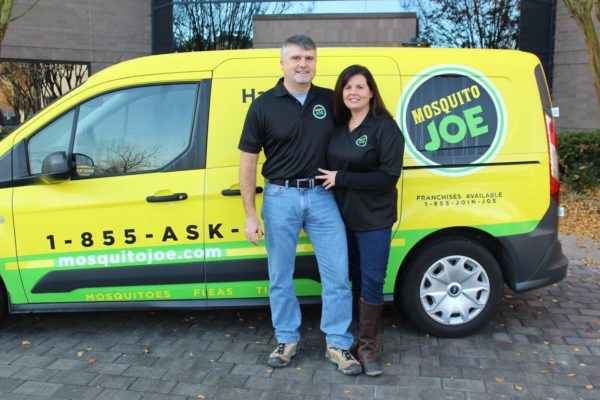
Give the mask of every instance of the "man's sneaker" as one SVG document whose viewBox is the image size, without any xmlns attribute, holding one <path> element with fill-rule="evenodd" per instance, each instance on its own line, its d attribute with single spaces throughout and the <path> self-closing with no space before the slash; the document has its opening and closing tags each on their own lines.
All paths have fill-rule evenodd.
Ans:
<svg viewBox="0 0 600 400">
<path fill-rule="evenodd" d="M 328 344 L 327 349 L 325 355 L 327 360 L 337 365 L 339 371 L 346 375 L 354 375 L 362 373 L 362 367 L 360 363 L 356 360 L 349 350 L 346 350 L 335 347 Z"/>
<path fill-rule="evenodd" d="M 299 351 L 298 342 L 294 343 L 279 343 L 276 349 L 271 352 L 268 359 L 268 365 L 275 368 L 282 368 L 288 365 L 291 360 Z"/>
</svg>

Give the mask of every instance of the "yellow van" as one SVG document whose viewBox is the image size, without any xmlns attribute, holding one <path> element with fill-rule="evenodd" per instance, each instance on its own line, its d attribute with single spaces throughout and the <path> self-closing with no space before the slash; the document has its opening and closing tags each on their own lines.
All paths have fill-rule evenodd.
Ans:
<svg viewBox="0 0 600 400">
<path fill-rule="evenodd" d="M 280 78 L 279 50 L 242 50 L 189 53 L 144 57 L 107 68 L 30 119 L 0 143 L 0 276 L 2 280 L 2 308 L 10 312 L 106 310 L 124 309 L 237 307 L 267 305 L 269 293 L 265 246 L 253 247 L 243 236 L 244 215 L 239 190 L 239 136 L 249 104 Z M 556 283 L 566 275 L 567 262 L 557 238 L 558 194 L 556 142 L 547 87 L 540 63 L 533 55 L 516 51 L 406 48 L 355 48 L 351 49 L 320 49 L 316 85 L 332 87 L 339 73 L 349 64 L 363 64 L 373 72 L 387 107 L 393 111 L 406 139 L 403 174 L 399 182 L 398 221 L 393 228 L 392 247 L 384 291 L 388 302 L 397 301 L 420 328 L 439 336 L 464 336 L 484 326 L 497 312 L 505 283 L 516 293 Z M 305 234 L 298 240 L 295 282 L 297 292 L 304 303 L 319 302 L 321 288 L 311 245 Z"/>
</svg>

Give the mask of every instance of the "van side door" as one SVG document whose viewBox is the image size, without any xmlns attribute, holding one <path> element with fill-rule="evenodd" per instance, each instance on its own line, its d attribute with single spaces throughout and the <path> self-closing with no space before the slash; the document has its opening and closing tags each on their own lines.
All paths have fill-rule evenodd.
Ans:
<svg viewBox="0 0 600 400">
<path fill-rule="evenodd" d="M 238 143 L 247 111 L 252 101 L 275 85 L 281 76 L 279 54 L 274 52 L 272 57 L 230 59 L 220 64 L 213 74 L 211 93 L 211 113 L 209 121 L 205 208 L 207 227 L 205 231 L 207 248 L 215 246 L 223 249 L 226 260 L 207 260 L 206 267 L 208 305 L 237 304 L 267 304 L 269 283 L 265 245 L 263 241 L 257 248 L 245 239 L 244 228 L 245 215 L 239 190 L 239 171 L 240 153 Z M 357 63 L 367 66 L 372 70 L 392 112 L 400 91 L 400 79 L 397 65 L 393 59 L 386 57 L 363 57 L 355 55 L 337 56 L 320 51 L 318 61 L 318 73 L 314 83 L 319 86 L 333 88 L 340 72 L 350 64 Z M 306 234 L 302 231 L 297 243 L 295 278 L 296 293 L 305 301 L 319 301 L 321 290 L 320 280 L 312 246 Z M 261 152 L 258 166 L 256 208 L 259 213 L 262 205 L 261 191 L 264 186 L 264 178 L 259 174 L 265 157 Z"/>
</svg>

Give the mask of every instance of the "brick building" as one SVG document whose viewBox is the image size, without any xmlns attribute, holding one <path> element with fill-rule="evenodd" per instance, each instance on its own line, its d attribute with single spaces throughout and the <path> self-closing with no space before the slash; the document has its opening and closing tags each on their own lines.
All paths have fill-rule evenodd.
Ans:
<svg viewBox="0 0 600 400">
<path fill-rule="evenodd" d="M 556 24 L 554 54 L 553 81 L 552 97 L 554 105 L 560 107 L 560 117 L 556 119 L 556 125 L 559 131 L 574 131 L 600 129 L 600 107 L 596 98 L 591 71 L 582 31 L 568 14 L 562 0 L 558 0 L 556 10 Z M 600 37 L 600 22 L 595 19 L 597 33 Z"/>
<path fill-rule="evenodd" d="M 172 46 L 172 2 L 167 0 L 69 0 L 42 0 L 28 14 L 10 24 L 2 46 L 2 58 L 6 60 L 35 60 L 82 63 L 89 64 L 91 74 L 122 60 L 169 50 Z M 415 35 L 419 32 L 415 13 L 321 14 L 299 15 L 256 16 L 254 22 L 254 47 L 278 47 L 282 38 L 298 32 L 308 33 L 322 46 L 399 46 L 404 39 Z M 583 130 L 600 128 L 600 108 L 596 99 L 582 32 L 568 15 L 562 0 L 536 0 L 529 3 L 552 3 L 551 23 L 555 37 L 545 38 L 555 45 L 548 47 L 550 61 L 548 74 L 551 79 L 553 103 L 560 108 L 560 116 L 556 122 L 558 130 Z M 15 16 L 28 7 L 35 0 L 16 0 Z M 596 28 L 600 35 L 600 23 Z"/>
</svg>

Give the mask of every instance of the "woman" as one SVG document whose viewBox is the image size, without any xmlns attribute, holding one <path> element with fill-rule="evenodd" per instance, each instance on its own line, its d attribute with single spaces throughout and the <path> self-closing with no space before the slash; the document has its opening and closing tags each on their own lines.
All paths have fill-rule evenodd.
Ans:
<svg viewBox="0 0 600 400">
<path fill-rule="evenodd" d="M 323 186 L 327 189 L 335 188 L 335 197 L 346 225 L 350 260 L 350 272 L 354 291 L 360 291 L 359 308 L 358 341 L 356 347 L 356 355 L 368 376 L 378 376 L 383 372 L 377 356 L 378 332 L 383 304 L 383 288 L 390 248 L 392 224 L 397 220 L 397 194 L 396 185 L 402 170 L 404 140 L 399 128 L 385 107 L 373 77 L 367 67 L 352 65 L 343 71 L 337 81 L 334 94 L 333 115 L 337 125 L 330 140 L 327 153 L 329 170 L 319 169 L 321 173 L 317 178 L 323 180 Z"/>
</svg>

